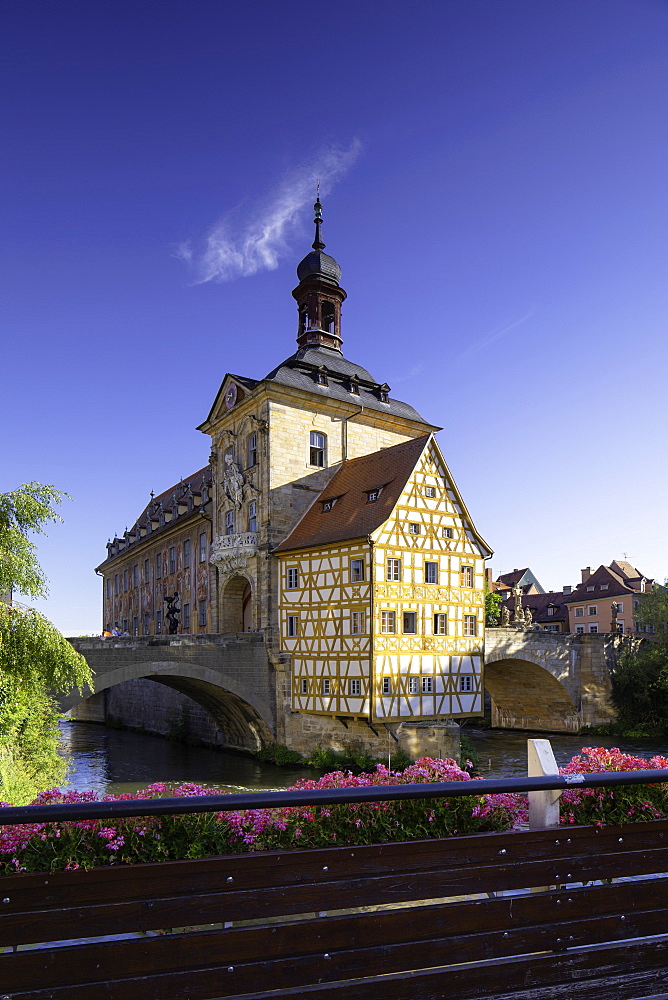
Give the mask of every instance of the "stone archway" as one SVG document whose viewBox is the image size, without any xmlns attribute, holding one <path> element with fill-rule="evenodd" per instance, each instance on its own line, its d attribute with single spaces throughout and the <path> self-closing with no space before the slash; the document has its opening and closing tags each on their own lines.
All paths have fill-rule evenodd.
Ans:
<svg viewBox="0 0 668 1000">
<path fill-rule="evenodd" d="M 581 723 L 579 711 L 565 687 L 546 669 L 530 661 L 516 658 L 491 661 L 485 665 L 485 687 L 492 700 L 492 725 L 498 728 L 536 730 L 578 733 Z"/>
<path fill-rule="evenodd" d="M 220 591 L 219 623 L 222 633 L 234 633 L 254 631 L 254 605 L 252 584 L 247 577 L 238 575 L 231 578 L 224 584 Z"/>
</svg>

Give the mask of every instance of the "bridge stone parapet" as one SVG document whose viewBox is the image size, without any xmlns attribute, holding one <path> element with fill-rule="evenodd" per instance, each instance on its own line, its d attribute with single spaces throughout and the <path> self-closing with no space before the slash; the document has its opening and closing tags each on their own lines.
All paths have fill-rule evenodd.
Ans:
<svg viewBox="0 0 668 1000">
<path fill-rule="evenodd" d="M 581 727 L 605 724 L 614 720 L 615 712 L 611 700 L 611 673 L 624 638 L 607 633 L 591 634 L 559 633 L 498 627 L 486 629 L 485 648 L 485 685 L 492 702 L 492 725 L 501 728 L 531 729 L 562 732 L 578 732 Z"/>
<path fill-rule="evenodd" d="M 276 701 L 274 671 L 268 656 L 263 633 L 247 633 L 101 638 L 78 637 L 69 639 L 74 648 L 85 657 L 94 674 L 94 690 L 86 692 L 81 696 L 74 692 L 59 698 L 63 711 L 68 711 L 87 697 L 129 680 L 145 678 L 167 685 L 198 702 L 216 721 L 229 744 L 253 749 L 276 738 Z"/>
</svg>

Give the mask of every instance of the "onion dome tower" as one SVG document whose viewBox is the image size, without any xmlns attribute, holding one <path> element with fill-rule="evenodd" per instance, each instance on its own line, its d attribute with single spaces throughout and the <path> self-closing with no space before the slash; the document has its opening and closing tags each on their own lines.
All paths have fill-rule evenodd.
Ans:
<svg viewBox="0 0 668 1000">
<path fill-rule="evenodd" d="M 318 198 L 314 206 L 315 239 L 312 245 L 313 249 L 297 266 L 299 284 L 291 293 L 298 303 L 299 325 L 297 340 L 300 348 L 323 346 L 339 351 L 341 343 L 341 307 L 347 293 L 338 285 L 342 270 L 336 260 L 323 252 L 325 245 L 321 238 L 322 206 Z"/>
</svg>

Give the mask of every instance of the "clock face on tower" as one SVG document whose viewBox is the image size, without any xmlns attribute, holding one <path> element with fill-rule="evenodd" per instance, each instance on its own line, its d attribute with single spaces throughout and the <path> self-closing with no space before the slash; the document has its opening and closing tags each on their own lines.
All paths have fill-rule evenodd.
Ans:
<svg viewBox="0 0 668 1000">
<path fill-rule="evenodd" d="M 237 400 L 237 387 L 235 383 L 230 383 L 224 398 L 226 407 L 229 411 L 235 404 Z"/>
</svg>

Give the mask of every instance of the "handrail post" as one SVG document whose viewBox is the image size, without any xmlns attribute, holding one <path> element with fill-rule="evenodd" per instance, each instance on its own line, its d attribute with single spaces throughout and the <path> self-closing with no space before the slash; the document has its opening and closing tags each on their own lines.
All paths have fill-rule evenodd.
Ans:
<svg viewBox="0 0 668 1000">
<path fill-rule="evenodd" d="M 561 790 L 546 790 L 528 792 L 529 806 L 529 830 L 536 830 L 554 827 L 558 827 L 560 822 L 560 809 L 559 802 L 561 794 Z M 550 742 L 545 739 L 528 739 L 527 744 L 527 755 L 528 777 L 532 777 L 548 775 L 557 775 L 559 771 Z"/>
</svg>

